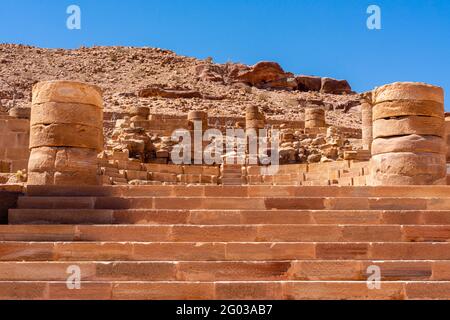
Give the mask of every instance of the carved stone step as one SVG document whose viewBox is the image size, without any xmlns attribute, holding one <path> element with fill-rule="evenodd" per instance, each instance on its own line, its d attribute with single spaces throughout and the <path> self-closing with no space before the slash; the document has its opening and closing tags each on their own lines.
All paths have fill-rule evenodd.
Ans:
<svg viewBox="0 0 450 320">
<path fill-rule="evenodd" d="M 446 281 L 382 282 L 380 290 L 370 290 L 365 282 L 341 281 L 319 281 L 315 282 L 301 281 L 245 281 L 191 282 L 187 281 L 173 282 L 156 281 L 152 282 L 117 282 L 82 282 L 82 290 L 68 290 L 66 282 L 0 282 L 0 300 L 22 299 L 87 300 L 101 299 L 140 300 L 205 300 L 210 299 L 221 300 L 238 299 L 242 300 L 255 299 L 269 300 L 288 299 L 331 299 L 335 300 L 350 299 L 366 300 L 371 299 L 450 299 L 450 282 Z"/>
</svg>

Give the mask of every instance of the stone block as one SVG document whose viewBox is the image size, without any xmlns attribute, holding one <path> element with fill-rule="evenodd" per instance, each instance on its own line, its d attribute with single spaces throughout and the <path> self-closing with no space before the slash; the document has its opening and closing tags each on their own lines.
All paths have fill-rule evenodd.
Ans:
<svg viewBox="0 0 450 320">
<path fill-rule="evenodd" d="M 422 135 L 412 134 L 413 135 L 398 136 L 392 137 L 378 138 L 373 140 L 372 147 L 372 154 L 375 155 L 386 153 L 397 152 L 432 153 L 442 154 L 446 153 L 447 148 L 445 140 L 441 137 L 433 136 Z"/>
<path fill-rule="evenodd" d="M 371 169 L 371 181 L 376 185 L 410 185 L 445 184 L 446 172 L 446 158 L 444 154 L 426 153 L 420 153 L 404 152 L 402 153 L 393 153 L 381 154 L 373 156 L 370 163 Z"/>
<path fill-rule="evenodd" d="M 30 118 L 31 112 L 31 108 L 27 107 L 12 107 L 14 108 L 10 109 L 8 113 L 11 117 L 19 119 L 25 119 L 29 120 Z"/>
<path fill-rule="evenodd" d="M 74 124 L 52 124 L 50 125 L 35 125 L 31 127 L 30 138 L 30 148 L 47 147 L 73 147 L 94 149 L 100 152 L 103 148 L 103 130 L 89 126 Z"/>
<path fill-rule="evenodd" d="M 259 300 L 281 300 L 283 296 L 282 282 L 244 282 L 240 283 L 234 282 L 220 282 L 216 284 L 216 299 L 223 300 L 248 300 L 252 299 Z"/>
<path fill-rule="evenodd" d="M 80 82 L 68 81 L 46 81 L 37 83 L 33 87 L 32 100 L 34 105 L 48 102 L 71 103 L 79 103 L 97 106 L 97 107 L 102 108 L 103 104 L 102 93 L 99 87 Z"/>
<path fill-rule="evenodd" d="M 7 122 L 7 130 L 14 132 L 29 132 L 30 128 L 30 121 L 25 119 L 9 119 Z"/>
<path fill-rule="evenodd" d="M 28 159 L 24 159 L 26 160 L 12 160 L 11 163 L 11 172 L 15 172 L 14 173 L 20 170 L 23 170 L 28 168 Z"/>
<path fill-rule="evenodd" d="M 145 171 L 127 170 L 125 170 L 125 176 L 128 181 L 135 180 L 148 180 L 148 173 Z"/>
<path fill-rule="evenodd" d="M 133 282 L 131 283 L 118 283 L 114 285 L 112 292 L 112 298 L 118 300 L 204 300 L 213 298 L 215 294 L 215 284 L 211 282 L 145 282 L 139 283 Z"/>
<path fill-rule="evenodd" d="M 162 164 L 148 163 L 144 163 L 143 165 L 147 171 L 152 172 L 168 173 L 177 174 L 181 174 L 184 172 L 183 167 L 184 166 L 178 165 Z"/>
<path fill-rule="evenodd" d="M 63 172 L 66 171 L 84 170 L 95 171 L 97 170 L 97 153 L 95 150 L 82 148 L 62 148 L 57 151 L 55 160 L 54 165 L 55 170 Z"/>
<path fill-rule="evenodd" d="M 156 181 L 169 182 L 175 183 L 179 180 L 178 179 L 176 174 L 166 173 L 157 172 L 153 172 L 152 175 L 152 180 Z"/>
<path fill-rule="evenodd" d="M 103 130 L 103 110 L 97 106 L 77 103 L 65 103 L 50 102 L 46 103 L 33 105 L 31 115 L 31 126 L 43 124 L 45 125 L 54 124 L 75 124 L 94 127 Z"/>
<path fill-rule="evenodd" d="M 117 164 L 117 168 L 123 170 L 133 170 L 140 171 L 143 169 L 142 164 L 139 160 L 128 159 L 126 160 L 116 160 L 115 163 Z"/>
<path fill-rule="evenodd" d="M 444 105 L 441 103 L 431 101 L 411 100 L 401 100 L 399 101 L 395 101 L 383 102 L 378 104 L 373 107 L 372 116 L 373 120 L 395 117 L 410 116 L 427 116 L 431 117 L 444 118 Z"/>
<path fill-rule="evenodd" d="M 410 100 L 429 101 L 433 101 L 444 105 L 444 92 L 442 88 L 423 83 L 405 82 L 395 82 L 397 83 L 388 84 L 381 87 L 376 88 L 373 92 L 373 100 L 375 104 L 397 100 Z"/>
<path fill-rule="evenodd" d="M 30 153 L 28 149 L 23 147 L 21 148 L 8 148 L 6 151 L 6 159 L 9 160 L 13 161 L 16 160 L 24 160 L 28 159 Z"/>
<path fill-rule="evenodd" d="M 384 137 L 399 136 L 412 134 L 423 135 L 431 135 L 441 137 L 445 137 L 445 125 L 444 118 L 416 116 L 408 116 L 403 118 L 391 119 L 378 119 L 373 122 L 373 139 Z"/>
</svg>

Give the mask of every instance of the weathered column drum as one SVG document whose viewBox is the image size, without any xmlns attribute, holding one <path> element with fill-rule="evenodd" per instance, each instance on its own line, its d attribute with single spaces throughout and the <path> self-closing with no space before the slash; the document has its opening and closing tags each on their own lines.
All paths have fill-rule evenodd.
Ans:
<svg viewBox="0 0 450 320">
<path fill-rule="evenodd" d="M 444 93 L 442 88 L 421 83 L 393 83 L 375 89 L 373 93 L 373 107 L 372 111 L 373 123 L 373 135 L 371 167 L 371 185 L 433 185 L 446 184 L 446 152 L 444 110 Z"/>
<path fill-rule="evenodd" d="M 373 139 L 373 131 L 372 108 L 372 97 L 371 95 L 365 96 L 363 100 L 361 105 L 362 127 L 362 142 L 364 150 L 371 150 Z"/>
<path fill-rule="evenodd" d="M 450 162 L 450 117 L 445 117 L 446 136 L 447 154 L 447 161 Z"/>
<path fill-rule="evenodd" d="M 29 173 L 28 185 L 98 185 L 97 166 L 97 155 L 103 148 L 103 103 L 101 91 L 98 87 L 79 82 L 65 81 L 46 81 L 33 85 L 31 119 L 30 146 L 31 152 L 28 169 Z"/>
<path fill-rule="evenodd" d="M 207 141 L 203 141 L 203 136 L 204 132 L 208 129 L 208 113 L 203 111 L 190 111 L 188 114 L 188 118 L 189 128 L 191 132 L 191 159 L 193 163 L 198 164 L 203 164 L 203 152 L 205 147 L 209 144 Z M 195 126 L 197 123 L 197 127 Z M 201 126 L 198 125 L 201 124 Z"/>
<path fill-rule="evenodd" d="M 262 151 L 258 149 L 261 147 L 261 138 L 264 140 L 265 136 L 261 130 L 265 128 L 266 122 L 265 116 L 263 112 L 261 112 L 258 106 L 247 106 L 246 109 L 246 114 L 245 127 L 246 131 L 247 151 L 247 160 L 252 164 L 256 164 L 260 161 L 258 153 Z"/>
<path fill-rule="evenodd" d="M 193 131 L 194 129 L 194 125 L 195 121 L 200 121 L 202 125 L 202 130 L 203 132 L 207 130 L 208 128 L 208 115 L 206 112 L 202 111 L 192 111 L 188 113 L 188 121 L 190 126 Z"/>
<path fill-rule="evenodd" d="M 325 110 L 318 108 L 306 108 L 305 113 L 305 128 L 321 128 L 326 127 L 325 114 Z"/>
<path fill-rule="evenodd" d="M 259 133 L 258 130 L 260 129 L 264 129 L 265 125 L 265 118 L 264 114 L 260 112 L 259 107 L 255 106 L 250 106 L 246 108 L 246 128 L 247 130 L 252 129 L 256 130 L 257 135 Z"/>
</svg>

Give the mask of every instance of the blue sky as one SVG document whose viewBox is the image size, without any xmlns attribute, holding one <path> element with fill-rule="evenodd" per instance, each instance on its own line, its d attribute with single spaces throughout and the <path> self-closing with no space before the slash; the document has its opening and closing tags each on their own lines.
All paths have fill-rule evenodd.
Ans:
<svg viewBox="0 0 450 320">
<path fill-rule="evenodd" d="M 252 64 L 262 60 L 278 61 L 286 70 L 300 74 L 309 74 L 347 79 L 357 91 L 369 90 L 376 86 L 396 81 L 421 81 L 442 86 L 450 93 L 450 0 L 219 0 L 129 0 L 125 1 L 111 0 L 0 0 L 0 42 L 29 44 L 44 47 L 76 48 L 80 46 L 105 45 L 146 46 L 167 48 L 180 54 L 202 58 L 210 56 L 217 62 L 231 61 Z M 72 4 L 79 5 L 82 13 L 82 30 L 68 30 L 66 26 L 66 8 Z M 382 30 L 370 30 L 366 27 L 367 7 L 373 3 L 381 8 Z M 447 111 L 450 104 L 449 93 L 447 97 Z"/>
</svg>

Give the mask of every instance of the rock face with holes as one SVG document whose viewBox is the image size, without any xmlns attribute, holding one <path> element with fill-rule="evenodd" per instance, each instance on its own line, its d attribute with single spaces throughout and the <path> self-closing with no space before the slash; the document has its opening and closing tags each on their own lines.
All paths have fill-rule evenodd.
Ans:
<svg viewBox="0 0 450 320">
<path fill-rule="evenodd" d="M 422 185 L 445 184 L 446 170 L 446 143 L 444 139 L 445 133 L 444 110 L 444 94 L 442 88 L 420 83 L 392 83 L 375 89 L 373 93 L 373 135 L 371 169 L 371 184 L 376 185 Z"/>
<path fill-rule="evenodd" d="M 103 110 L 102 93 L 98 87 L 79 82 L 63 81 L 48 81 L 38 83 L 33 87 L 32 108 L 31 112 L 30 147 L 31 153 L 28 168 L 29 173 L 28 180 L 28 185 L 97 185 L 97 155 L 103 148 Z"/>
</svg>

